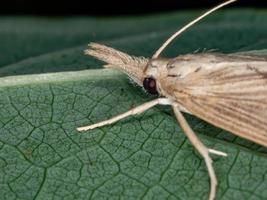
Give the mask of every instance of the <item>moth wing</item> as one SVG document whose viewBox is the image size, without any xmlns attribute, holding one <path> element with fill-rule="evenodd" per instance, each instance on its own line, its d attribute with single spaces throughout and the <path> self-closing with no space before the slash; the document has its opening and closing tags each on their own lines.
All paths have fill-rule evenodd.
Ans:
<svg viewBox="0 0 267 200">
<path fill-rule="evenodd" d="M 244 63 L 240 62 L 226 63 L 228 64 L 221 63 L 214 66 L 214 69 L 208 67 L 209 69 L 200 70 L 196 73 L 192 73 L 175 83 L 176 85 L 175 90 L 173 90 L 174 96 L 178 103 L 194 115 L 216 126 L 231 132 L 236 135 L 255 142 L 264 146 L 267 146 L 267 61 L 248 61 Z"/>
</svg>

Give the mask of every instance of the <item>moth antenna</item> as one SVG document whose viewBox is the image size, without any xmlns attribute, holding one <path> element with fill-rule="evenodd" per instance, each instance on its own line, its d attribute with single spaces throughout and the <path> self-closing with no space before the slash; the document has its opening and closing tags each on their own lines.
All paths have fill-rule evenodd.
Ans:
<svg viewBox="0 0 267 200">
<path fill-rule="evenodd" d="M 186 30 L 193 25 L 213 12 L 223 7 L 236 1 L 238 0 L 229 0 L 225 2 L 220 4 L 217 6 L 209 10 L 203 14 L 186 25 L 182 28 L 180 29 L 176 32 L 168 39 L 163 44 L 156 52 L 152 57 L 153 58 L 157 58 L 161 53 L 175 38 Z"/>
</svg>

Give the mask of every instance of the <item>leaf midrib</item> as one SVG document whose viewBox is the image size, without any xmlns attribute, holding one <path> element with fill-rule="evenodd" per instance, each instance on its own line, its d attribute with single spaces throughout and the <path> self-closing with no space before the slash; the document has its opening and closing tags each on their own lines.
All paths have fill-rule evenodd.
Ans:
<svg viewBox="0 0 267 200">
<path fill-rule="evenodd" d="M 46 73 L 42 74 L 20 75 L 11 76 L 5 77 L 0 78 L 0 88 L 3 87 L 17 86 L 28 85 L 36 84 L 51 83 L 65 82 L 72 81 L 91 80 L 95 80 L 104 79 L 102 80 L 111 79 L 125 79 L 125 74 L 123 78 L 123 74 L 117 70 L 109 69 L 93 69 L 89 70 L 73 71 L 66 72 Z"/>
</svg>

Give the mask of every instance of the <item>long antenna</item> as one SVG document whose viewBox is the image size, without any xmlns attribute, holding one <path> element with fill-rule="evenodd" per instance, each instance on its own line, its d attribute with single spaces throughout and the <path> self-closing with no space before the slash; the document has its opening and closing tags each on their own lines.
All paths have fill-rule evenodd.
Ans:
<svg viewBox="0 0 267 200">
<path fill-rule="evenodd" d="M 223 7 L 236 1 L 238 0 L 229 0 L 223 3 L 222 3 L 206 12 L 197 18 L 186 25 L 184 27 L 180 29 L 176 32 L 170 37 L 169 38 L 156 52 L 152 57 L 153 58 L 157 58 L 164 49 L 179 35 L 187 29 L 205 17 L 215 11 Z"/>
</svg>

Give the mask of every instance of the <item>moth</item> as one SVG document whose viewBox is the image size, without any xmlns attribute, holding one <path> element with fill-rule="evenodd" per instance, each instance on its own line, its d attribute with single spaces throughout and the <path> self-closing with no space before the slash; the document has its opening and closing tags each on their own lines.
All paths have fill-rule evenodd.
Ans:
<svg viewBox="0 0 267 200">
<path fill-rule="evenodd" d="M 107 120 L 91 125 L 77 128 L 78 131 L 84 131 L 95 128 L 114 123 L 128 116 L 139 114 L 157 105 L 168 105 L 172 106 L 175 115 L 182 128 L 192 144 L 204 159 L 210 179 L 210 189 L 209 200 L 215 199 L 217 181 L 210 154 L 215 154 L 221 156 L 227 156 L 226 153 L 206 147 L 194 132 L 184 117 L 182 113 L 188 113 L 196 116 L 216 126 L 226 130 L 236 135 L 267 147 L 267 57 L 236 53 L 231 54 L 209 53 L 201 53 L 181 55 L 174 58 L 163 58 L 159 57 L 160 54 L 172 40 L 191 26 L 206 16 L 224 6 L 237 1 L 235 0 L 229 0 L 213 8 L 197 18 L 172 35 L 156 52 L 151 59 L 132 56 L 109 47 L 95 43 L 91 43 L 85 53 L 107 63 L 106 68 L 112 68 L 120 70 L 126 74 L 139 85 L 143 87 L 149 94 L 158 94 L 158 98 L 131 109 L 131 110 Z"/>
</svg>

